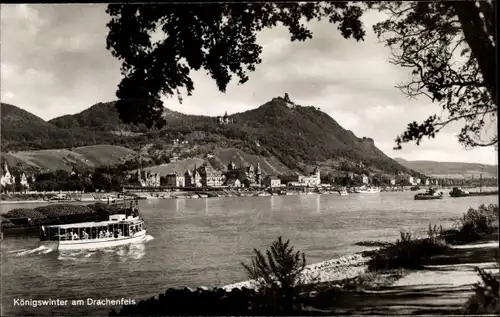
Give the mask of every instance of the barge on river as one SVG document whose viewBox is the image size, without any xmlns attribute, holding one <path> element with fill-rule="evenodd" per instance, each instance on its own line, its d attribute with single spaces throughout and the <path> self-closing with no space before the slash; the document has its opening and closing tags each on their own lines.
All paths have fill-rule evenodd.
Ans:
<svg viewBox="0 0 500 317">
<path fill-rule="evenodd" d="M 423 193 L 417 193 L 414 197 L 415 200 L 428 200 L 443 199 L 443 193 L 441 192 L 438 193 L 435 188 L 430 188 L 427 192 Z"/>
<path fill-rule="evenodd" d="M 110 215 L 108 221 L 90 222 L 67 224 L 45 226 L 41 225 L 40 240 L 43 245 L 55 250 L 72 250 L 95 249 L 119 246 L 143 241 L 146 236 L 146 229 L 143 220 L 139 217 L 137 212 Z"/>
<path fill-rule="evenodd" d="M 469 192 L 462 189 L 458 187 L 454 187 L 450 193 L 449 193 L 451 197 L 457 198 L 458 197 L 465 197 L 469 196 Z"/>
</svg>

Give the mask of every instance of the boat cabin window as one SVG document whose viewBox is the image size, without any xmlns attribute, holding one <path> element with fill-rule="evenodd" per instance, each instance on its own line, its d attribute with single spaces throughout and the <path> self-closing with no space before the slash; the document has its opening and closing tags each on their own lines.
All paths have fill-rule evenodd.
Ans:
<svg viewBox="0 0 500 317">
<path fill-rule="evenodd" d="M 127 237 L 144 230 L 143 222 L 134 224 L 126 223 L 116 223 L 100 226 L 67 228 L 55 227 L 42 227 L 40 238 L 42 241 L 47 240 L 61 241 L 72 240 L 100 239 L 111 238 Z"/>
</svg>

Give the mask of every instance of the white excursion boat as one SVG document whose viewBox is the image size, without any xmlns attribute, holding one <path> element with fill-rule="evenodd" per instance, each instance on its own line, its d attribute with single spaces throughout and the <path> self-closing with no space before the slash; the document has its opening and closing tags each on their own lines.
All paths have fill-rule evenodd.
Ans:
<svg viewBox="0 0 500 317">
<path fill-rule="evenodd" d="M 263 197 L 266 196 L 271 196 L 271 194 L 267 192 L 261 192 L 255 195 L 258 196 Z"/>
<path fill-rule="evenodd" d="M 111 247 L 140 242 L 146 237 L 146 229 L 143 221 L 134 210 L 131 215 L 125 214 L 120 214 L 110 215 L 108 221 L 79 223 L 55 225 L 45 226 L 41 226 L 40 242 L 49 248 L 56 250 L 71 250 L 94 249 Z"/>
<path fill-rule="evenodd" d="M 108 202 L 112 203 L 116 202 L 117 198 L 118 197 L 112 194 L 109 194 L 104 196 L 99 199 L 102 202 Z"/>
<path fill-rule="evenodd" d="M 71 197 L 64 193 L 60 194 L 57 194 L 49 199 L 47 200 L 50 202 L 56 202 L 67 201 L 71 201 Z"/>
<path fill-rule="evenodd" d="M 377 193 L 381 192 L 380 188 L 374 187 L 370 187 L 366 188 L 357 188 L 355 191 L 355 193 Z"/>
</svg>

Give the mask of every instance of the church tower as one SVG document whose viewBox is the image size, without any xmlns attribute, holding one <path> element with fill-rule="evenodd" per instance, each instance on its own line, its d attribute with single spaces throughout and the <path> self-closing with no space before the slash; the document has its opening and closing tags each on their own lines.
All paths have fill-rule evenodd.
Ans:
<svg viewBox="0 0 500 317">
<path fill-rule="evenodd" d="M 314 170 L 314 172 L 313 172 L 318 181 L 320 182 L 321 178 L 320 177 L 320 170 L 317 166 Z"/>
<path fill-rule="evenodd" d="M 9 170 L 7 162 L 5 160 L 4 165 L 4 174 L 3 172 L 4 183 L 10 185 L 16 182 L 14 176 L 13 178 Z"/>
<path fill-rule="evenodd" d="M 255 179 L 256 183 L 260 184 L 262 179 L 261 177 L 262 173 L 261 169 L 260 162 L 257 162 L 257 164 L 255 172 Z"/>
</svg>

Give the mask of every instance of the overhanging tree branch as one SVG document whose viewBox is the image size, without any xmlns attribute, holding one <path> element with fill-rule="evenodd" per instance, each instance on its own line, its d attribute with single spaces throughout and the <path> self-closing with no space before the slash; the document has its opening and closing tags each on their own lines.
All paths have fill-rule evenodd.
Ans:
<svg viewBox="0 0 500 317">
<path fill-rule="evenodd" d="M 463 117 L 465 125 L 459 136 L 459 141 L 468 146 L 491 143 L 478 142 L 485 125 L 485 118 L 474 116 L 478 108 L 485 111 L 496 110 L 496 58 L 496 35 L 493 23 L 496 1 L 480 1 L 477 7 L 473 1 L 436 1 L 428 2 L 406 1 L 378 1 L 366 3 L 344 1 L 340 2 L 274 3 L 228 3 L 185 5 L 162 5 L 110 4 L 107 13 L 112 17 L 108 25 L 107 47 L 115 57 L 122 61 L 122 73 L 124 77 L 117 91 L 119 113 L 124 123 L 144 123 L 149 127 L 163 125 L 161 95 L 177 95 L 181 101 L 180 90 L 184 88 L 189 96 L 195 88 L 189 70 L 205 69 L 212 77 L 223 93 L 234 75 L 241 85 L 248 80 L 248 76 L 261 62 L 262 47 L 256 43 L 256 34 L 264 29 L 283 24 L 290 32 L 292 41 L 305 41 L 313 36 L 304 21 L 327 19 L 331 23 L 337 24 L 337 28 L 344 37 L 363 41 L 365 34 L 360 18 L 364 10 L 374 8 L 388 14 L 388 19 L 374 26 L 374 31 L 392 50 L 390 63 L 413 70 L 410 80 L 397 86 L 409 97 L 426 95 L 448 112 L 449 119 Z M 430 120 L 421 125 L 411 123 L 403 137 L 398 137 L 396 143 L 400 147 L 402 142 L 417 141 L 418 145 L 424 136 L 435 137 L 434 120 Z M 166 36 L 157 43 L 151 43 L 151 33 L 160 31 Z"/>
<path fill-rule="evenodd" d="M 399 66 L 413 69 L 410 80 L 397 86 L 409 98 L 424 95 L 441 105 L 442 109 L 446 111 L 448 117 L 443 120 L 434 115 L 420 124 L 414 122 L 408 125 L 407 130 L 396 139 L 396 148 L 400 149 L 402 143 L 415 141 L 418 146 L 425 136 L 432 138 L 446 126 L 452 122 L 463 121 L 465 124 L 458 136 L 459 141 L 467 147 L 486 146 L 493 141 L 482 141 L 482 135 L 486 122 L 485 114 L 495 115 L 497 107 L 493 97 L 495 93 L 492 83 L 492 68 L 493 54 L 488 56 L 481 49 L 491 53 L 494 46 L 489 42 L 484 45 L 483 40 L 488 38 L 488 24 L 492 15 L 486 8 L 479 9 L 473 2 L 408 2 L 385 2 L 377 8 L 391 15 L 387 20 L 374 26 L 375 33 L 391 48 L 391 63 Z M 485 11 L 485 22 L 483 27 L 479 13 Z M 463 11 L 472 6 L 474 10 L 467 13 Z M 496 118 L 491 116 L 490 121 Z"/>
</svg>

